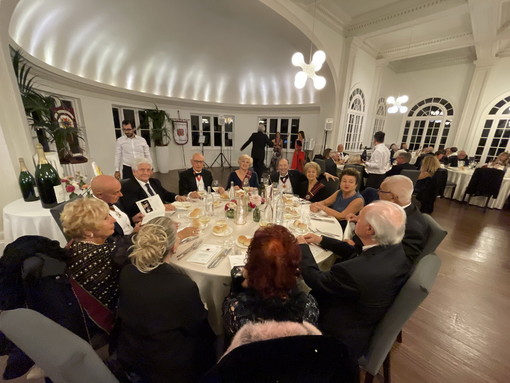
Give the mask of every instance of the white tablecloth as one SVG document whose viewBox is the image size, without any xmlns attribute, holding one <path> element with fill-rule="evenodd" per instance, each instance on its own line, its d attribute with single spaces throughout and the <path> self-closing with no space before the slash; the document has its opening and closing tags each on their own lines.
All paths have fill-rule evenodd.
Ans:
<svg viewBox="0 0 510 383">
<path fill-rule="evenodd" d="M 180 260 L 173 256 L 172 263 L 182 269 L 198 286 L 202 300 L 208 308 L 209 314 L 209 321 L 213 330 L 218 335 L 223 334 L 223 326 L 221 309 L 224 299 L 228 294 L 230 290 L 231 280 L 230 273 L 231 269 L 228 256 L 223 259 L 216 268 L 209 269 L 204 265 L 193 263 L 187 261 L 192 255 L 192 251 Z M 228 224 L 233 230 L 232 234 L 227 237 L 220 237 L 212 234 L 212 229 L 217 219 L 225 219 L 224 210 L 224 203 L 221 206 L 215 209 L 215 215 L 199 237 L 203 240 L 203 244 L 223 245 L 227 239 L 235 240 L 241 235 L 251 236 L 259 227 L 258 223 L 253 222 L 251 212 L 248 216 L 247 223 L 243 225 L 235 225 L 234 220 L 228 219 Z M 317 247 L 314 251 L 317 262 L 323 267 L 331 266 L 328 260 L 332 261 L 331 252 L 321 249 Z M 179 210 L 171 218 L 180 223 L 182 227 L 189 224 L 189 220 L 186 216 L 187 212 Z M 233 251 L 228 255 L 241 254 L 245 254 L 247 250 L 234 245 Z M 194 241 L 180 246 L 178 250 L 177 255 L 181 253 L 194 243 Z M 341 237 L 342 233 L 342 228 L 337 221 L 337 232 Z M 320 230 L 320 223 L 313 222 L 314 226 Z M 191 209 L 191 210 L 202 205 L 199 201 Z M 285 223 L 290 226 L 293 220 Z"/>
<path fill-rule="evenodd" d="M 18 199 L 5 206 L 3 210 L 3 222 L 5 243 L 7 244 L 24 235 L 40 235 L 60 242 L 61 246 L 65 246 L 67 242 L 63 234 L 51 215 L 50 210 L 43 208 L 40 201 L 26 202 L 22 199 Z"/>
<path fill-rule="evenodd" d="M 474 169 L 448 168 L 448 181 L 453 182 L 457 184 L 455 194 L 451 197 L 452 188 L 448 188 L 445 193 L 445 196 L 457 200 L 462 201 L 465 191 L 474 172 Z M 504 177 L 499 194 L 497 199 L 491 198 L 488 205 L 489 208 L 502 209 L 510 193 L 510 177 Z M 481 206 L 485 206 L 486 197 L 472 197 L 470 200 L 470 204 Z"/>
</svg>

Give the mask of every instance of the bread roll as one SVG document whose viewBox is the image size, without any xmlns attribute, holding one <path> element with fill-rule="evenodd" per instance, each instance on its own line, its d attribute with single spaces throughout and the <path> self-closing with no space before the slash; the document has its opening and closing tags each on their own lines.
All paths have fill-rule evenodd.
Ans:
<svg viewBox="0 0 510 383">
<path fill-rule="evenodd" d="M 199 217 L 201 213 L 201 209 L 200 208 L 196 208 L 190 212 L 189 217 L 192 218 L 197 218 Z"/>
<path fill-rule="evenodd" d="M 242 235 L 238 237 L 238 242 L 244 246 L 249 246 L 251 242 L 251 238 L 250 238 L 246 236 Z"/>
<path fill-rule="evenodd" d="M 215 225 L 213 228 L 213 232 L 217 234 L 221 234 L 225 232 L 227 232 L 226 231 L 228 227 L 226 224 L 221 224 L 219 225 Z"/>
</svg>

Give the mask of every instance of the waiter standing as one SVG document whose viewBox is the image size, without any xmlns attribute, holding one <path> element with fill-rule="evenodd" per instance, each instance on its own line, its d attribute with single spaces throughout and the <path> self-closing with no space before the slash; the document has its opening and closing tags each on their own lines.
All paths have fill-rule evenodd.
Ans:
<svg viewBox="0 0 510 383">
<path fill-rule="evenodd" d="M 127 119 L 122 122 L 122 129 L 124 136 L 119 137 L 116 142 L 115 163 L 115 178 L 120 179 L 121 177 L 121 167 L 122 169 L 122 179 L 133 178 L 132 165 L 134 158 L 146 158 L 151 164 L 152 162 L 149 146 L 144 138 L 136 135 L 136 130 L 133 123 Z"/>
<path fill-rule="evenodd" d="M 259 124 L 258 127 L 257 132 L 252 134 L 248 140 L 243 145 L 240 150 L 244 150 L 250 143 L 254 144 L 252 146 L 251 156 L 253 159 L 253 169 L 257 173 L 259 181 L 262 177 L 262 174 L 265 168 L 264 160 L 265 156 L 265 149 L 266 145 L 273 148 L 273 143 L 265 133 L 265 127 L 263 124 Z"/>
</svg>

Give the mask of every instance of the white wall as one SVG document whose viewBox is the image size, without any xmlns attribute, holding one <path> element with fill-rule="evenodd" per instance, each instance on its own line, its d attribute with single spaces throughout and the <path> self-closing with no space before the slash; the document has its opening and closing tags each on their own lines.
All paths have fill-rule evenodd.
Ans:
<svg viewBox="0 0 510 383">
<path fill-rule="evenodd" d="M 474 68 L 473 64 L 461 64 L 432 69 L 401 73 L 394 73 L 389 69 L 385 70 L 381 88 L 381 96 L 386 98 L 390 96 L 396 96 L 406 94 L 409 96 L 408 108 L 410 108 L 418 102 L 426 98 L 433 97 L 440 97 L 447 100 L 453 105 L 454 111 L 454 125 L 450 133 L 446 144 L 447 146 L 454 145 L 454 138 L 463 109 L 464 103 L 466 99 Z M 385 126 L 387 144 L 394 142 L 399 143 L 406 114 L 398 114 L 392 115 L 388 114 Z"/>
</svg>

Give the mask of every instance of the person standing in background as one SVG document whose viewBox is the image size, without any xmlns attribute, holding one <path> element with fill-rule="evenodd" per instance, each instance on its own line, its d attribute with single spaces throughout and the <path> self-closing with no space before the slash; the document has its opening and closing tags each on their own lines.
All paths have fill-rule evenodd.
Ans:
<svg viewBox="0 0 510 383">
<path fill-rule="evenodd" d="M 265 156 L 265 149 L 266 145 L 273 148 L 273 143 L 265 133 L 265 126 L 259 122 L 257 132 L 252 134 L 248 140 L 244 143 L 240 150 L 244 150 L 250 143 L 254 144 L 252 146 L 251 156 L 253 160 L 253 170 L 257 173 L 258 179 L 261 179 L 263 172 L 265 168 L 264 160 Z"/>
<path fill-rule="evenodd" d="M 284 144 L 284 142 L 281 138 L 281 136 L 280 132 L 275 133 L 275 137 L 272 141 L 273 145 L 273 155 L 271 161 L 270 170 L 275 171 L 277 170 L 279 161 L 280 161 L 282 154 L 282 148 Z"/>
<path fill-rule="evenodd" d="M 122 123 L 122 130 L 125 135 L 118 138 L 116 142 L 115 163 L 115 171 L 114 175 L 116 179 L 121 179 L 121 166 L 122 168 L 122 178 L 124 179 L 133 178 L 132 165 L 134 159 L 139 157 L 146 158 L 151 164 L 152 162 L 149 146 L 144 138 L 136 135 L 136 129 L 131 121 L 125 119 Z"/>
<path fill-rule="evenodd" d="M 298 132 L 298 137 L 295 142 L 295 150 L 293 156 L 292 162 L 291 169 L 296 170 L 303 172 L 303 168 L 305 161 L 305 152 L 303 151 L 303 147 L 305 138 L 305 134 L 303 130 Z"/>
<path fill-rule="evenodd" d="M 367 176 L 366 187 L 371 187 L 378 189 L 385 176 L 385 173 L 391 168 L 390 159 L 390 151 L 384 144 L 385 132 L 379 131 L 374 134 L 374 141 L 373 143 L 375 147 L 370 160 L 365 162 L 365 170 L 368 175 Z"/>
</svg>

